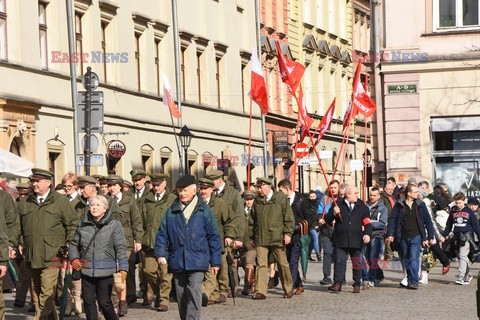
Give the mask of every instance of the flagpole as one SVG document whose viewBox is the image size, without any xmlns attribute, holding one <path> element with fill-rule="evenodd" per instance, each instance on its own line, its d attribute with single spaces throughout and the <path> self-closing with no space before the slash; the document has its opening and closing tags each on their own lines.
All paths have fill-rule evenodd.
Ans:
<svg viewBox="0 0 480 320">
<path fill-rule="evenodd" d="M 252 131 L 252 97 L 250 97 L 250 107 L 249 126 L 248 151 L 247 172 L 247 190 L 250 190 L 251 178 L 251 151 Z"/>
<path fill-rule="evenodd" d="M 367 117 L 365 117 L 365 130 L 364 135 L 365 133 L 364 140 L 365 138 L 364 149 L 364 170 L 363 174 L 364 186 L 364 202 L 366 205 L 367 191 L 367 167 L 367 136 L 368 132 L 367 121 Z"/>
</svg>

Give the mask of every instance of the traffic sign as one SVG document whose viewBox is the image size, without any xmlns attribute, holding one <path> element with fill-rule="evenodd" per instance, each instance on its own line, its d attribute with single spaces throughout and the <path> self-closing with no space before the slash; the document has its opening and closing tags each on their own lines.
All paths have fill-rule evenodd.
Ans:
<svg viewBox="0 0 480 320">
<path fill-rule="evenodd" d="M 298 143 L 296 146 L 296 156 L 300 158 L 307 156 L 309 153 L 309 148 L 307 144 L 305 143 Z"/>
<path fill-rule="evenodd" d="M 96 167 L 102 167 L 103 165 L 103 155 L 101 154 L 92 154 L 90 158 L 90 165 Z"/>
<path fill-rule="evenodd" d="M 90 138 L 90 151 L 92 152 L 96 151 L 99 145 L 99 143 L 98 139 L 95 135 L 91 135 Z M 86 147 L 86 136 L 87 138 L 86 134 L 82 139 L 82 148 L 85 149 Z"/>
<path fill-rule="evenodd" d="M 97 74 L 93 72 L 89 72 L 91 73 L 91 89 L 92 91 L 98 88 L 99 82 L 99 78 Z M 88 73 L 86 73 L 82 78 L 82 83 L 83 87 L 87 90 L 86 83 L 86 78 Z"/>
<path fill-rule="evenodd" d="M 351 160 L 350 163 L 350 169 L 354 171 L 362 171 L 364 169 L 363 160 L 363 159 L 361 160 Z"/>
<path fill-rule="evenodd" d="M 318 159 L 315 157 L 309 157 L 307 158 L 303 158 L 298 161 L 298 166 L 303 166 L 310 165 L 319 164 Z"/>
<path fill-rule="evenodd" d="M 100 92 L 92 92 L 91 97 L 92 97 L 91 110 L 91 124 L 90 128 L 92 133 L 103 133 L 104 115 L 104 106 L 103 104 L 104 100 L 103 96 L 103 92 L 99 91 Z M 78 110 L 77 125 L 79 132 L 86 132 L 85 124 L 85 120 L 86 98 L 87 92 L 83 91 L 79 91 L 77 98 L 78 103 L 77 106 Z"/>
</svg>

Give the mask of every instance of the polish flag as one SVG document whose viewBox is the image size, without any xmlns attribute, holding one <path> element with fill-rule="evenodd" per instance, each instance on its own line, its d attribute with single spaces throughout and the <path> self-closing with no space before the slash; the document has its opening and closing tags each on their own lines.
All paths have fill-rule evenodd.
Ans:
<svg viewBox="0 0 480 320">
<path fill-rule="evenodd" d="M 163 104 L 169 107 L 171 113 L 174 118 L 181 118 L 181 115 L 173 99 L 173 97 L 170 85 L 166 76 L 163 72 L 162 74 L 164 91 L 163 98 Z"/>
<path fill-rule="evenodd" d="M 326 112 L 326 113 L 319 124 L 317 131 L 319 131 L 319 134 L 317 139 L 315 143 L 315 147 L 323 137 L 326 131 L 330 128 L 331 122 L 332 121 L 335 109 L 336 98 L 334 98 L 334 99 Z"/>
<path fill-rule="evenodd" d="M 252 62 L 251 83 L 251 90 L 249 94 L 250 96 L 259 106 L 263 115 L 267 114 L 269 110 L 268 103 L 268 98 L 267 91 L 263 75 L 262 70 L 261 64 L 254 50 L 252 50 L 252 57 L 251 64 Z"/>
</svg>

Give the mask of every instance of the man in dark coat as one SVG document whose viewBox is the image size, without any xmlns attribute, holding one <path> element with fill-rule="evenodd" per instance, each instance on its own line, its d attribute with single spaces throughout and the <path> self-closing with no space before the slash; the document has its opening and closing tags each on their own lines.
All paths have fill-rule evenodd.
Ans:
<svg viewBox="0 0 480 320">
<path fill-rule="evenodd" d="M 337 202 L 337 205 L 331 208 L 329 213 L 325 218 L 326 223 L 332 223 L 335 219 L 335 230 L 333 236 L 333 245 L 335 249 L 334 276 L 334 283 L 328 289 L 335 292 L 340 292 L 342 288 L 342 284 L 346 271 L 346 264 L 347 254 L 349 254 L 352 260 L 353 278 L 354 282 L 353 287 L 353 293 L 360 293 L 360 288 L 362 271 L 361 264 L 361 251 L 362 243 L 369 244 L 372 231 L 369 209 L 362 201 L 358 201 L 359 192 L 357 187 L 349 186 L 346 189 L 345 199 Z"/>
</svg>

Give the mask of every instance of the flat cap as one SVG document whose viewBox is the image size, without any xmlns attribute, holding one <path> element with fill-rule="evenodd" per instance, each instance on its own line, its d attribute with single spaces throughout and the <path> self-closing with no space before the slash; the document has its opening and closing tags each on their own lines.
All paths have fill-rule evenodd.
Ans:
<svg viewBox="0 0 480 320">
<path fill-rule="evenodd" d="M 84 186 L 90 184 L 96 185 L 97 181 L 97 179 L 92 176 L 89 176 L 83 175 L 78 177 L 78 185 L 80 186 Z"/>
<path fill-rule="evenodd" d="M 183 188 L 193 184 L 196 184 L 195 178 L 193 175 L 187 174 L 178 179 L 176 183 L 176 188 Z"/>
<path fill-rule="evenodd" d="M 130 181 L 124 180 L 123 185 L 128 187 L 132 187 L 133 185 Z"/>
<path fill-rule="evenodd" d="M 470 197 L 469 199 L 468 197 L 468 202 L 469 206 L 471 204 L 476 205 L 480 205 L 480 203 L 478 199 L 474 197 Z M 18 189 L 18 186 L 17 187 Z"/>
<path fill-rule="evenodd" d="M 417 184 L 416 178 L 412 177 L 408 179 L 407 183 L 410 184 Z"/>
<path fill-rule="evenodd" d="M 212 187 L 214 186 L 214 182 L 210 179 L 206 178 L 200 178 L 199 181 L 199 186 Z"/>
<path fill-rule="evenodd" d="M 100 180 L 100 178 L 104 176 L 97 174 L 90 176 L 96 179 L 96 180 Z"/>
<path fill-rule="evenodd" d="M 99 184 L 103 185 L 101 184 L 105 184 L 109 183 L 107 181 L 108 177 L 106 176 L 101 176 L 98 178 Z"/>
<path fill-rule="evenodd" d="M 157 183 L 162 182 L 168 178 L 169 176 L 168 174 L 158 173 L 151 173 L 153 174 L 149 174 L 149 176 L 151 180 L 152 183 Z"/>
<path fill-rule="evenodd" d="M 130 171 L 130 175 L 133 177 L 131 178 L 136 177 L 146 177 L 147 175 L 145 171 L 138 169 L 134 169 Z"/>
<path fill-rule="evenodd" d="M 107 177 L 107 183 L 111 184 L 115 184 L 117 183 L 121 185 L 124 183 L 123 178 L 117 175 L 111 175 Z"/>
<path fill-rule="evenodd" d="M 30 189 L 30 184 L 28 183 L 21 183 L 16 186 L 16 187 L 18 190 L 23 189 Z"/>
<path fill-rule="evenodd" d="M 53 178 L 54 174 L 51 172 L 50 171 L 38 168 L 33 168 L 32 171 L 32 176 L 29 178 L 32 180 L 39 180 L 44 179 L 53 180 Z"/>
<path fill-rule="evenodd" d="M 246 190 L 242 193 L 242 197 L 245 198 L 256 198 L 257 195 L 253 191 L 249 190 Z"/>
<path fill-rule="evenodd" d="M 223 178 L 224 174 L 225 173 L 221 170 L 215 170 L 213 171 L 212 171 L 208 174 L 206 176 L 207 179 L 214 180 L 219 178 Z"/>
<path fill-rule="evenodd" d="M 273 181 L 271 179 L 263 177 L 260 177 L 256 178 L 256 184 L 263 185 L 263 184 L 272 185 L 273 183 Z"/>
</svg>

